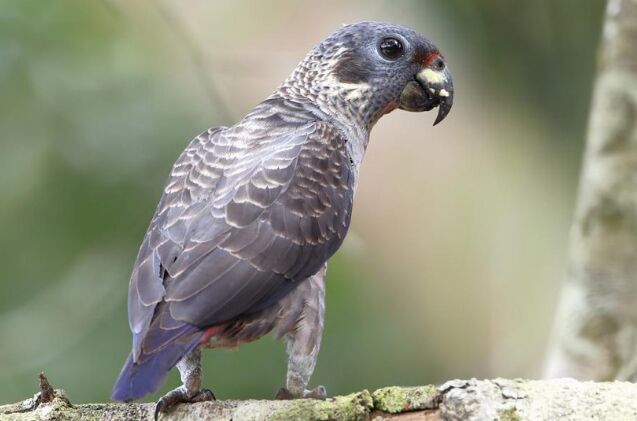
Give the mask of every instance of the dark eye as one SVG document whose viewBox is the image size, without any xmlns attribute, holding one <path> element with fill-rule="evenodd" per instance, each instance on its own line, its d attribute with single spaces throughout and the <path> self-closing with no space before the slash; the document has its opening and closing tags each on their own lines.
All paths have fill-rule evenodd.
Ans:
<svg viewBox="0 0 637 421">
<path fill-rule="evenodd" d="M 379 46 L 380 52 L 384 58 L 391 60 L 395 60 L 399 58 L 403 55 L 403 45 L 399 40 L 395 38 L 390 37 L 382 40 Z"/>
<path fill-rule="evenodd" d="M 438 58 L 434 63 L 434 68 L 439 71 L 443 70 L 445 66 L 444 61 L 440 58 Z"/>
</svg>

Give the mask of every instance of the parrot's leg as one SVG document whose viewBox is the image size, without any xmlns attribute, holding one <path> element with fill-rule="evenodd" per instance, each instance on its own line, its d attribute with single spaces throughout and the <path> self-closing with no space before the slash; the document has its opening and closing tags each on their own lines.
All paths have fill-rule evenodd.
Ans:
<svg viewBox="0 0 637 421">
<path fill-rule="evenodd" d="M 216 399 L 212 391 L 208 389 L 201 389 L 202 378 L 201 361 L 201 352 L 198 347 L 182 358 L 176 366 L 178 368 L 183 385 L 172 390 L 158 400 L 155 410 L 155 420 L 157 420 L 159 413 L 165 413 L 178 404 L 183 403 L 190 403 L 214 400 Z"/>
<path fill-rule="evenodd" d="M 322 338 L 324 319 L 324 290 L 325 268 L 305 282 L 311 282 L 309 293 L 311 296 L 298 297 L 304 300 L 304 305 L 302 314 L 291 331 L 286 334 L 288 361 L 288 366 L 286 387 L 280 389 L 276 395 L 276 399 L 313 398 L 318 399 L 326 399 L 327 395 L 324 386 L 319 386 L 311 390 L 306 389 L 316 364 Z"/>
</svg>

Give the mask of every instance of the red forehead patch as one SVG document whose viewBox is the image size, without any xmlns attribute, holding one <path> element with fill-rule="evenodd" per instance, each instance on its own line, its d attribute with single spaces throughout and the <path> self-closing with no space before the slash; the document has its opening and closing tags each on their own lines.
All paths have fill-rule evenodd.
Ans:
<svg viewBox="0 0 637 421">
<path fill-rule="evenodd" d="M 430 64 L 437 58 L 441 55 L 440 54 L 438 51 L 435 51 L 428 54 L 423 58 L 421 62 L 424 66 L 428 66 Z"/>
</svg>

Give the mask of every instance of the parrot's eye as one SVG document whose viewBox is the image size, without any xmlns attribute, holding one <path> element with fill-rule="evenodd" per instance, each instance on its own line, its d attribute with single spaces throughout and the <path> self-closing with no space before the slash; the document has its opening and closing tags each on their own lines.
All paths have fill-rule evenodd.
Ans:
<svg viewBox="0 0 637 421">
<path fill-rule="evenodd" d="M 402 56 L 404 51 L 402 43 L 397 39 L 392 37 L 388 37 L 383 39 L 380 44 L 379 47 L 380 52 L 383 57 L 389 60 L 396 60 Z"/>
</svg>

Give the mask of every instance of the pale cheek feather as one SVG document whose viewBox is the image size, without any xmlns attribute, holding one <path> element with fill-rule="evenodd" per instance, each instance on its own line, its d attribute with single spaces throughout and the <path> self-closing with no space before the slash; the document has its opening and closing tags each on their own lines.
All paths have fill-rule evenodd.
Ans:
<svg viewBox="0 0 637 421">
<path fill-rule="evenodd" d="M 340 94 L 346 101 L 354 101 L 367 100 L 369 96 L 370 85 L 364 82 L 358 83 L 352 83 L 342 82 L 333 76 L 327 78 L 324 84 L 324 89 Z"/>
</svg>

